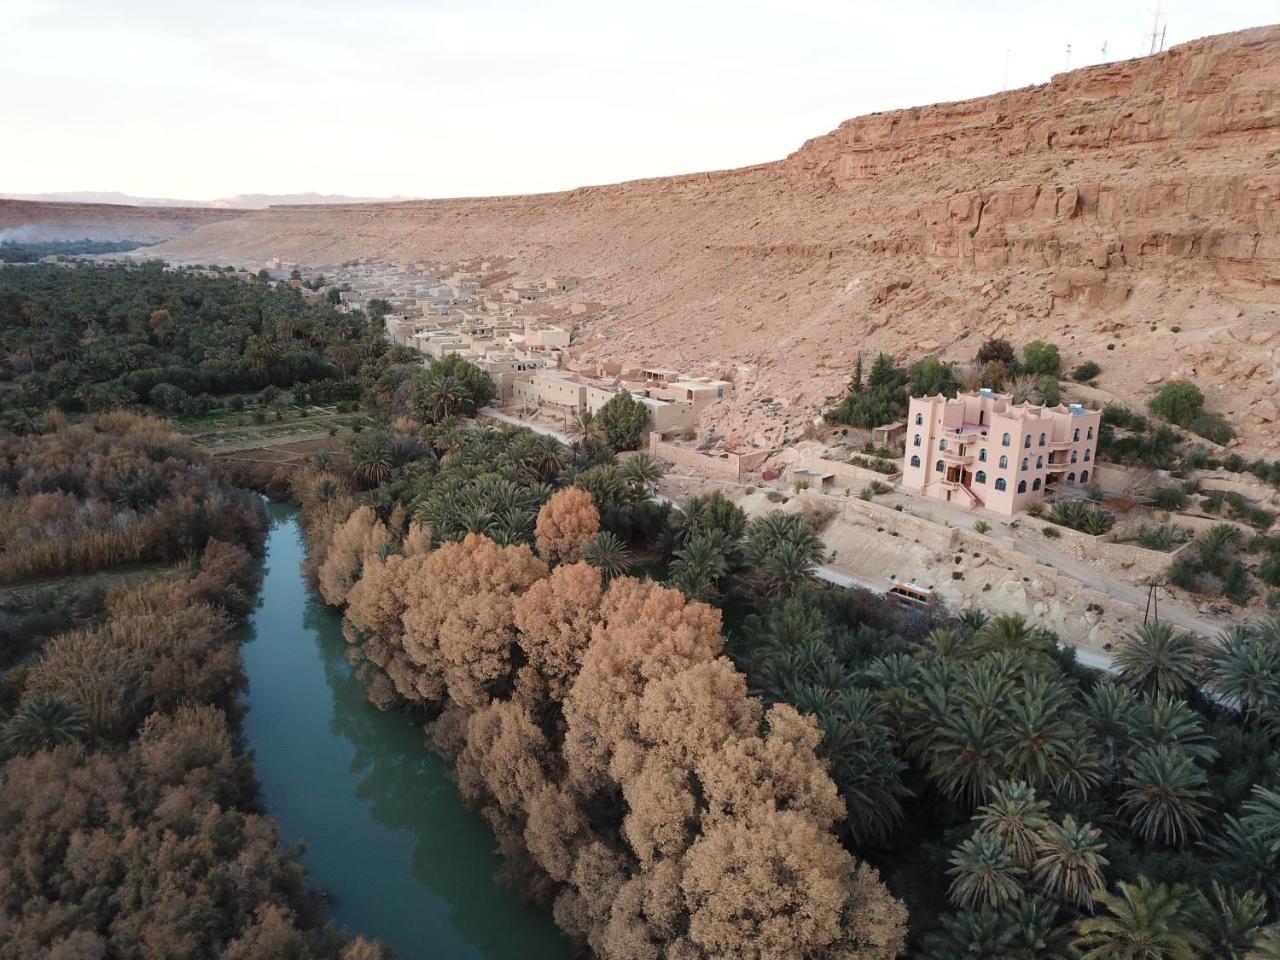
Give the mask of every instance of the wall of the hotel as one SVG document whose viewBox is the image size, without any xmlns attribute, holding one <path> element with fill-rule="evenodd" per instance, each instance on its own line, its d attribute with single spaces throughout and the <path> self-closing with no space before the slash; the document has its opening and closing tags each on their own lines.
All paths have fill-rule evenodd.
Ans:
<svg viewBox="0 0 1280 960">
<path fill-rule="evenodd" d="M 950 450 L 957 450 L 962 441 L 952 431 L 966 423 L 984 426 L 988 434 L 962 442 L 966 452 L 974 459 L 969 468 L 974 478 L 969 487 L 988 509 L 1011 516 L 1043 498 L 1051 441 L 1072 441 L 1061 453 L 1069 459 L 1074 451 L 1077 460 L 1059 482 L 1068 485 L 1067 476 L 1074 472 L 1076 485 L 1084 485 L 1093 474 L 1100 414 L 1096 412 L 1074 415 L 1049 409 L 1040 417 L 1026 419 L 996 411 L 1000 399 L 968 395 L 949 402 L 944 397 L 914 398 L 910 401 L 902 481 L 906 488 L 945 500 L 948 492 L 941 482 L 947 467 L 939 442 L 946 440 Z M 1006 490 L 996 488 L 996 480 L 1005 479 Z M 1008 457 L 1008 467 L 1000 468 L 1000 456 Z M 986 483 L 978 483 L 978 471 L 985 473 Z M 951 498 L 967 505 L 962 493 Z M 1018 492 L 1019 482 L 1026 481 L 1025 492 Z M 1006 433 L 1010 439 L 1007 446 L 1002 442 Z M 1021 466 L 1024 457 L 1029 464 L 1025 470 Z M 1035 489 L 1035 480 L 1040 479 L 1041 489 Z M 1045 436 L 1045 446 L 1040 445 L 1041 435 Z M 913 457 L 919 457 L 918 465 L 913 465 Z M 1079 441 L 1073 439 L 1079 429 Z"/>
</svg>

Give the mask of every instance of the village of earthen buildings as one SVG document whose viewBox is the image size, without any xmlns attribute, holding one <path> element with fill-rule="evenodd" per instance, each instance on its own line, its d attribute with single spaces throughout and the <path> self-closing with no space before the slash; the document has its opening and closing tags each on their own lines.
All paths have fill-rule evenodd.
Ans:
<svg viewBox="0 0 1280 960">
<path fill-rule="evenodd" d="M 668 368 L 594 357 L 593 321 L 607 314 L 610 305 L 582 298 L 579 277 L 521 277 L 505 257 L 484 257 L 460 263 L 362 261 L 305 270 L 325 277 L 326 287 L 302 292 L 309 298 L 340 290 L 341 310 L 364 310 L 376 298 L 391 306 L 383 321 L 390 341 L 420 351 L 428 362 L 456 353 L 491 374 L 498 396 L 480 415 L 566 439 L 578 414 L 597 412 L 617 391 L 626 390 L 650 410 L 647 450 L 667 465 L 659 495 L 673 502 L 718 491 L 752 513 L 775 509 L 803 512 L 817 523 L 831 554 L 819 574 L 833 583 L 885 593 L 901 591 L 934 597 L 956 611 L 979 607 L 993 614 L 1018 613 L 1048 624 L 1087 662 L 1106 667 L 1113 643 L 1143 623 L 1157 602 L 1160 617 L 1205 636 L 1230 625 L 1227 608 L 1197 602 L 1162 583 L 1171 554 L 1142 548 L 1126 537 L 1124 523 L 1103 537 L 1058 527 L 1051 539 L 1025 508 L 1048 497 L 1082 495 L 1088 483 L 1109 492 L 1129 491 L 1138 480 L 1124 466 L 1096 463 L 1097 411 L 1071 401 L 1050 409 L 988 393 L 913 399 L 906 420 L 865 432 L 823 425 L 819 417 L 775 446 L 747 447 L 717 435 L 716 414 L 731 402 L 769 411 L 768 403 L 742 395 L 752 388 L 740 371 L 685 369 L 673 358 Z M 263 268 L 283 282 L 297 265 L 272 259 Z M 1249 489 L 1254 498 L 1274 501 L 1274 490 Z M 1178 516 L 1178 523 L 1197 529 L 1195 518 Z M 1231 490 L 1241 482 L 1223 478 L 1219 486 Z"/>
</svg>

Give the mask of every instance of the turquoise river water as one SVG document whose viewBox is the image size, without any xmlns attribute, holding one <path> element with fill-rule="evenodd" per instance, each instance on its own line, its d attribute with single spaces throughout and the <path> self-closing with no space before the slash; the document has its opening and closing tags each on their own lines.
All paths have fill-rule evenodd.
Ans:
<svg viewBox="0 0 1280 960">
<path fill-rule="evenodd" d="M 376 938 L 413 960 L 567 960 L 574 952 L 546 914 L 496 884 L 493 877 L 500 864 L 493 836 L 480 816 L 464 808 L 444 761 L 426 749 L 422 730 L 401 714 L 381 712 L 368 703 L 344 653 L 339 618 L 310 595 L 299 571 L 304 552 L 295 509 L 273 504 L 261 604 L 251 620 L 243 654 L 250 685 L 244 731 L 253 752 L 266 808 L 278 820 L 285 843 L 305 842 L 310 883 L 332 895 L 332 920 L 354 932 Z"/>
</svg>

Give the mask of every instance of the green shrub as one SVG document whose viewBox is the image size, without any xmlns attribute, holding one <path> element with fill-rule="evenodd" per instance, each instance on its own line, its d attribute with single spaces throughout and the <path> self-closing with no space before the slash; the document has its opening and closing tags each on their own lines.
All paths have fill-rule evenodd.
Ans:
<svg viewBox="0 0 1280 960">
<path fill-rule="evenodd" d="M 1085 361 L 1077 366 L 1071 373 L 1071 379 L 1077 382 L 1086 382 L 1094 379 L 1101 373 L 1101 367 L 1095 361 Z"/>
<path fill-rule="evenodd" d="M 1057 344 L 1036 340 L 1030 342 L 1023 347 L 1023 354 L 1022 369 L 1028 373 L 1052 376 L 1056 378 L 1061 373 L 1061 361 Z"/>
<path fill-rule="evenodd" d="M 1056 375 L 1042 375 L 1038 381 L 1038 387 L 1044 406 L 1057 406 L 1061 401 L 1061 389 L 1059 381 Z"/>
<path fill-rule="evenodd" d="M 1015 350 L 1009 341 L 999 338 L 990 338 L 981 345 L 975 359 L 978 364 L 985 365 L 991 363 L 1001 363 L 1007 368 L 1012 367 L 1016 361 Z"/>
<path fill-rule="evenodd" d="M 1097 536 L 1107 532 L 1114 524 L 1114 516 L 1108 511 L 1081 500 L 1065 500 L 1057 502 L 1045 517 L 1052 522 L 1091 535 Z"/>
<path fill-rule="evenodd" d="M 1173 423 L 1183 426 L 1189 426 L 1203 412 L 1204 396 L 1195 384 L 1187 380 L 1172 380 L 1162 385 L 1157 393 L 1149 402 L 1149 409 L 1154 413 Z"/>
<path fill-rule="evenodd" d="M 985 534 L 991 530 L 991 525 L 983 520 L 979 520 L 974 523 L 973 528 L 974 531 L 980 534 Z"/>
<path fill-rule="evenodd" d="M 1201 412 L 1189 423 L 1188 428 L 1198 435 L 1214 443 L 1221 445 L 1230 441 L 1234 436 L 1234 432 L 1226 420 L 1221 414 L 1205 412 Z"/>
<path fill-rule="evenodd" d="M 1164 486 L 1156 489 L 1151 496 L 1153 505 L 1163 510 L 1172 511 L 1183 509 L 1188 504 L 1188 496 L 1179 486 Z"/>
<path fill-rule="evenodd" d="M 1280 553 L 1271 553 L 1263 559 L 1259 567 L 1258 576 L 1263 582 L 1272 587 L 1280 587 Z"/>
<path fill-rule="evenodd" d="M 1057 539 L 1061 537 L 1061 532 L 1056 527 L 1050 526 L 1041 527 L 1041 532 L 1044 537 L 1052 539 Z"/>
</svg>

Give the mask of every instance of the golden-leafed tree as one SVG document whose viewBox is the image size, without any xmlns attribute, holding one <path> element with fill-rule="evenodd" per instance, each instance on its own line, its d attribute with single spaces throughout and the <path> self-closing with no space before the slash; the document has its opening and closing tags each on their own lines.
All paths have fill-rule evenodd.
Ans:
<svg viewBox="0 0 1280 960">
<path fill-rule="evenodd" d="M 590 837 L 588 825 L 578 805 L 576 797 L 558 786 L 548 783 L 529 797 L 524 835 L 525 845 L 542 869 L 555 881 L 562 882 L 568 879 L 578 851 Z"/>
<path fill-rule="evenodd" d="M 600 605 L 601 622 L 594 628 L 592 641 L 583 655 L 582 667 L 565 702 L 566 736 L 564 750 L 571 778 L 578 787 L 587 791 L 594 789 L 609 768 L 616 745 L 634 740 L 641 696 L 649 682 L 670 677 L 691 666 L 714 659 L 723 647 L 720 612 L 706 604 L 689 601 L 682 593 L 651 582 L 622 577 L 611 584 Z"/>
<path fill-rule="evenodd" d="M 832 834 L 799 812 L 772 810 L 760 817 L 725 820 L 708 829 L 689 850 L 679 880 L 688 912 L 688 938 L 703 958 L 732 956 L 744 960 L 769 960 L 823 956 L 851 960 L 885 960 L 897 956 L 903 945 L 905 910 L 879 909 L 879 902 L 892 900 L 873 875 L 856 872 L 854 861 Z M 870 876 L 874 884 L 872 903 L 863 887 Z"/>
<path fill-rule="evenodd" d="M 529 800 L 547 785 L 547 768 L 550 764 L 549 749 L 546 739 L 522 706 L 512 701 L 494 701 L 487 707 L 471 715 L 466 726 L 466 745 L 456 759 L 459 786 L 464 798 L 481 805 L 492 798 L 506 815 L 522 819 Z"/>
<path fill-rule="evenodd" d="M 529 701 L 539 694 L 560 702 L 566 696 L 569 686 L 581 667 L 582 655 L 590 641 L 593 627 L 599 622 L 599 612 L 602 595 L 602 578 L 599 570 L 583 562 L 556 567 L 549 577 L 535 583 L 515 604 L 516 623 L 519 629 L 518 643 L 528 662 L 521 672 L 519 687 Z"/>
<path fill-rule="evenodd" d="M 392 535 L 370 506 L 361 506 L 351 513 L 346 521 L 335 527 L 326 552 L 317 569 L 317 580 L 322 597 L 330 606 L 341 606 L 347 599 L 348 594 L 361 572 L 366 560 L 380 558 L 392 541 Z"/>
<path fill-rule="evenodd" d="M 706 755 L 697 768 L 707 802 L 706 821 L 712 823 L 743 820 L 772 809 L 796 810 L 825 829 L 844 815 L 844 807 L 824 762 L 815 753 L 823 735 L 814 718 L 801 715 L 789 704 L 774 704 L 767 713 L 767 733 L 729 739 L 717 750 Z"/>
<path fill-rule="evenodd" d="M 405 583 L 404 646 L 410 659 L 429 673 L 442 677 L 450 698 L 470 710 L 480 709 L 513 680 L 513 649 L 516 645 L 515 600 L 548 572 L 545 564 L 525 546 L 501 547 L 482 535 L 470 534 L 460 543 L 449 543 L 426 555 L 418 575 Z"/>
<path fill-rule="evenodd" d="M 589 493 L 577 487 L 568 487 L 553 494 L 539 511 L 535 531 L 537 548 L 540 555 L 550 563 L 561 562 L 574 562 L 581 559 L 583 548 L 597 537 L 599 530 L 600 515 Z"/>
</svg>

